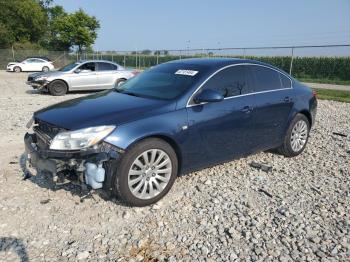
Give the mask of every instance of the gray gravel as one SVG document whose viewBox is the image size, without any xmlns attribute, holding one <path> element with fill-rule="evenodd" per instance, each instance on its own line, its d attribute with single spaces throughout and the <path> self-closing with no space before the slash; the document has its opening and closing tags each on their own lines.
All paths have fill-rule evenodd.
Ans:
<svg viewBox="0 0 350 262">
<path fill-rule="evenodd" d="M 121 261 L 243 261 L 348 261 L 350 256 L 350 183 L 349 179 L 350 147 L 350 104 L 320 100 L 316 123 L 305 152 L 298 157 L 288 158 L 269 152 L 265 152 L 193 173 L 178 178 L 169 194 L 160 202 L 153 206 L 142 208 L 128 208 L 115 199 L 107 199 L 99 190 L 83 199 L 85 191 L 74 185 L 66 185 L 55 190 L 49 178 L 42 174 L 23 181 L 19 163 L 23 149 L 24 126 L 33 111 L 55 102 L 83 95 L 79 93 L 57 98 L 31 92 L 23 83 L 26 75 L 0 72 L 0 118 L 1 128 L 0 151 L 0 261 L 9 261 L 22 259 L 36 261 L 116 260 Z M 251 166 L 251 162 L 262 163 L 272 167 L 271 171 L 265 172 Z M 334 135 L 334 131 L 347 134 L 348 138 Z"/>
</svg>

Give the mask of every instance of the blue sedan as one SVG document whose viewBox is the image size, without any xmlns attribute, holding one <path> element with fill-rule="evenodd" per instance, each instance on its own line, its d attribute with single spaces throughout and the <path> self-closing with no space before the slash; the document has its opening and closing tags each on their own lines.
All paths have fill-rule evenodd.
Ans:
<svg viewBox="0 0 350 262">
<path fill-rule="evenodd" d="M 178 175 L 228 161 L 243 156 L 274 148 L 287 157 L 296 156 L 303 152 L 307 143 L 310 129 L 315 121 L 317 102 L 315 93 L 283 71 L 270 65 L 252 60 L 234 59 L 186 59 L 165 63 L 149 69 L 116 88 L 54 105 L 35 112 L 29 127 L 34 123 L 33 132 L 25 134 L 25 143 L 29 164 L 37 169 L 51 172 L 55 181 L 65 180 L 68 174 L 95 189 L 101 188 L 120 197 L 127 205 L 142 206 L 154 203 L 163 197 L 169 191 Z"/>
</svg>

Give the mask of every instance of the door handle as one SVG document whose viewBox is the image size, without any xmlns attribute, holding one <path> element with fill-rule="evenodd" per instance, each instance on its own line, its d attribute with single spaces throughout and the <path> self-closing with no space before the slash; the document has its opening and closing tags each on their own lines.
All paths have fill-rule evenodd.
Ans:
<svg viewBox="0 0 350 262">
<path fill-rule="evenodd" d="M 240 110 L 245 113 L 249 113 L 253 111 L 253 107 L 249 106 L 245 106 Z"/>
<path fill-rule="evenodd" d="M 282 100 L 286 103 L 288 103 L 292 101 L 292 98 L 291 98 L 287 96 Z"/>
</svg>

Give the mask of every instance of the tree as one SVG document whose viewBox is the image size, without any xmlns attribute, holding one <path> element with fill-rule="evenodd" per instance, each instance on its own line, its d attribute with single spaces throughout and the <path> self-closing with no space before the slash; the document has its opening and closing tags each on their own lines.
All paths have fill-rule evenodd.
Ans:
<svg viewBox="0 0 350 262">
<path fill-rule="evenodd" d="M 41 5 L 37 1 L 29 0 L 0 0 L 1 11 L 0 14 L 0 48 L 6 48 L 10 46 L 16 42 L 32 42 L 36 43 L 42 38 L 45 33 L 47 29 L 47 16 L 44 10 Z"/>
<path fill-rule="evenodd" d="M 146 49 L 142 51 L 141 54 L 145 55 L 149 55 L 153 52 L 150 50 Z"/>
<path fill-rule="evenodd" d="M 97 37 L 97 31 L 100 27 L 99 23 L 95 17 L 87 15 L 81 8 L 77 12 L 70 14 L 60 12 L 56 13 L 53 13 L 54 17 L 52 20 L 51 29 L 52 37 L 51 41 L 51 45 L 55 46 L 56 45 L 66 47 L 72 47 L 76 46 L 79 52 L 89 47 L 93 44 Z"/>
<path fill-rule="evenodd" d="M 51 50 L 69 50 L 75 47 L 80 51 L 87 48 L 91 48 L 91 46 L 97 38 L 97 30 L 100 26 L 96 18 L 87 14 L 81 9 L 75 13 L 67 14 L 62 6 L 53 5 L 53 0 L 0 0 L 0 5 L 1 9 L 0 16 L 0 48 L 8 48 L 12 46 L 18 48 L 45 48 Z"/>
</svg>

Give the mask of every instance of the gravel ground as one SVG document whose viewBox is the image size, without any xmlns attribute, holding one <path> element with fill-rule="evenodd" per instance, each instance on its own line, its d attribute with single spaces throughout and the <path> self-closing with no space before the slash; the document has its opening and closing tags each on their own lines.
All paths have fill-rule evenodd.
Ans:
<svg viewBox="0 0 350 262">
<path fill-rule="evenodd" d="M 130 261 L 272 261 L 349 261 L 350 253 L 350 167 L 350 104 L 327 101 L 319 101 L 317 120 L 305 152 L 301 155 L 291 159 L 275 154 L 265 152 L 193 173 L 178 178 L 169 194 L 159 204 L 143 208 L 131 208 L 123 205 L 116 199 L 108 199 L 98 191 L 84 198 L 85 192 L 75 185 L 65 185 L 55 190 L 49 179 L 42 174 L 23 181 L 20 166 L 26 122 L 35 110 L 56 102 L 87 94 L 77 93 L 58 98 L 33 92 L 24 83 L 27 74 L 0 73 L 0 120 L 1 126 L 0 147 L 0 261 L 18 261 L 22 260 L 43 261 L 107 260 Z M 273 169 L 267 173 L 249 166 L 253 161 L 270 165 Z M 345 133 L 348 137 L 333 135 L 334 131 Z"/>
</svg>

